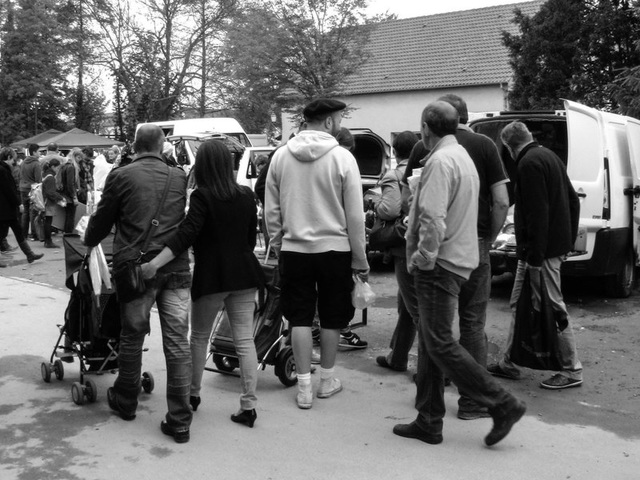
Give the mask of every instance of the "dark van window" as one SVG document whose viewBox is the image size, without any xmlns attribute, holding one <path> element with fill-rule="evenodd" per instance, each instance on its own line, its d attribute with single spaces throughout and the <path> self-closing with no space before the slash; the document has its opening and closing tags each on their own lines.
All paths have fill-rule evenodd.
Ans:
<svg viewBox="0 0 640 480">
<path fill-rule="evenodd" d="M 357 136 L 355 139 L 355 147 L 353 154 L 356 159 L 361 175 L 370 176 L 377 176 L 381 174 L 383 166 L 383 160 L 384 151 L 380 144 L 373 138 L 369 138 L 365 136 Z"/>
</svg>

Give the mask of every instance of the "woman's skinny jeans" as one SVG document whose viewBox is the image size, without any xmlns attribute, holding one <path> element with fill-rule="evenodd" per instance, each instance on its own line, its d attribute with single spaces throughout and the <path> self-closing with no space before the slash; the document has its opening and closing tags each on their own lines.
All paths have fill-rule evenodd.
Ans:
<svg viewBox="0 0 640 480">
<path fill-rule="evenodd" d="M 211 334 L 214 321 L 223 305 L 228 317 L 236 352 L 239 358 L 242 392 L 240 396 L 240 406 L 242 410 L 251 410 L 255 408 L 257 403 L 256 391 L 258 375 L 258 364 L 253 332 L 256 288 L 243 290 L 211 294 L 200 297 L 192 303 L 191 320 L 191 334 L 190 338 L 193 369 L 191 388 L 191 396 L 200 396 L 201 383 Z"/>
</svg>

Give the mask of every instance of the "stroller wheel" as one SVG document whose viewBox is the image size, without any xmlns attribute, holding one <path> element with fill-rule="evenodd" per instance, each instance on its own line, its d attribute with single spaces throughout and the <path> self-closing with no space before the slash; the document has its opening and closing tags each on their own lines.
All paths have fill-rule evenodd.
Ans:
<svg viewBox="0 0 640 480">
<path fill-rule="evenodd" d="M 94 403 L 96 401 L 97 397 L 97 387 L 94 381 L 89 379 L 85 383 L 84 393 L 89 401 L 90 403 Z"/>
<path fill-rule="evenodd" d="M 141 380 L 143 390 L 147 393 L 151 393 L 154 389 L 155 384 L 153 375 L 149 372 L 143 372 L 142 375 L 142 382 Z"/>
<path fill-rule="evenodd" d="M 51 379 L 51 373 L 52 373 L 50 364 L 46 362 L 42 362 L 41 365 L 41 374 L 43 379 L 45 383 L 50 383 Z"/>
<path fill-rule="evenodd" d="M 61 381 L 64 377 L 64 367 L 62 361 L 58 359 L 57 361 L 56 359 L 53 365 L 53 368 L 56 378 Z"/>
<path fill-rule="evenodd" d="M 228 357 L 218 354 L 213 354 L 213 361 L 217 369 L 223 372 L 232 372 L 236 367 L 230 360 Z"/>
<path fill-rule="evenodd" d="M 84 391 L 82 384 L 78 382 L 74 382 L 72 385 L 71 390 L 73 402 L 77 405 L 83 405 L 85 402 Z"/>
<path fill-rule="evenodd" d="M 293 355 L 293 351 L 291 347 L 286 347 L 277 354 L 275 365 L 275 373 L 283 384 L 288 387 L 295 385 L 297 382 L 295 360 Z"/>
</svg>

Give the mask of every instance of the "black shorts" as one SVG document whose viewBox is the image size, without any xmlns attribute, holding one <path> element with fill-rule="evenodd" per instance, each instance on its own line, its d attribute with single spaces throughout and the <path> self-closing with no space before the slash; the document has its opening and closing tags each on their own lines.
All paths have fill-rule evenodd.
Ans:
<svg viewBox="0 0 640 480">
<path fill-rule="evenodd" d="M 355 309 L 352 304 L 351 293 L 354 285 L 352 277 L 351 260 L 351 252 L 329 252 L 314 254 L 309 254 L 283 251 L 280 256 L 279 265 L 281 280 L 281 308 L 283 315 L 289 322 L 291 326 L 306 326 L 311 327 L 317 307 L 321 327 L 328 329 L 344 329 L 354 317 Z"/>
</svg>

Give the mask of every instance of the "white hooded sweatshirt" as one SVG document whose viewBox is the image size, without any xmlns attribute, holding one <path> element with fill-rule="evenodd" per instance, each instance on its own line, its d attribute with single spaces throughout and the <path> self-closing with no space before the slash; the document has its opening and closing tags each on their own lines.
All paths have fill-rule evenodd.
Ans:
<svg viewBox="0 0 640 480">
<path fill-rule="evenodd" d="M 369 268 L 366 257 L 363 197 L 360 173 L 355 159 L 349 151 L 341 147 L 332 135 L 321 131 L 305 130 L 300 133 L 274 154 L 267 175 L 265 193 L 265 214 L 271 245 L 277 250 L 311 254 L 331 251 L 352 252 L 352 269 L 363 270 Z"/>
</svg>

